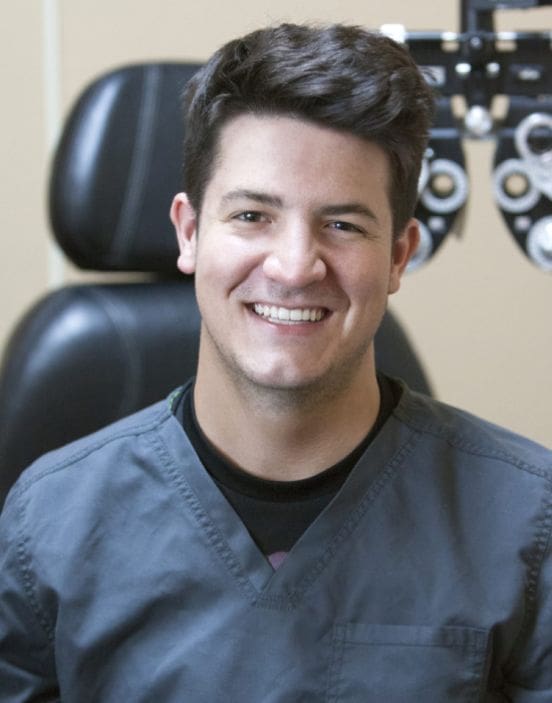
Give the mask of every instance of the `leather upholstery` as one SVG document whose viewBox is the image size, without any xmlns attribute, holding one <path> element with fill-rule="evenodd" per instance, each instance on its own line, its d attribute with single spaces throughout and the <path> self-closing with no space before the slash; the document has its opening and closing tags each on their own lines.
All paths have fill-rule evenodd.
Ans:
<svg viewBox="0 0 552 703">
<path fill-rule="evenodd" d="M 199 318 L 194 296 L 192 279 L 151 284 L 79 285 L 59 290 L 43 299 L 29 311 L 16 330 L 8 346 L 0 379 L 0 488 L 5 490 L 18 473 L 38 455 L 94 430 L 155 401 L 194 374 L 197 357 Z"/>
<path fill-rule="evenodd" d="M 70 259 L 83 269 L 137 271 L 175 273 L 176 243 L 168 213 L 172 197 L 181 187 L 182 144 L 184 135 L 181 99 L 183 86 L 198 68 L 197 64 L 160 63 L 132 66 L 113 71 L 91 84 L 77 101 L 67 121 L 53 162 L 49 198 L 52 229 L 57 241 Z"/>
</svg>

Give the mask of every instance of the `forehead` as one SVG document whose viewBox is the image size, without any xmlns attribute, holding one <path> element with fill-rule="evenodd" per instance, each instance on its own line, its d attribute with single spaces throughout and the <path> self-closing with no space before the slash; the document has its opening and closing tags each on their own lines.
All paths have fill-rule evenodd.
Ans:
<svg viewBox="0 0 552 703">
<path fill-rule="evenodd" d="M 231 119 L 221 130 L 210 180 L 205 193 L 206 198 L 223 195 L 225 189 L 264 189 L 287 197 L 305 195 L 305 188 L 315 198 L 383 198 L 388 206 L 389 163 L 387 155 L 378 145 L 351 134 L 289 116 L 259 115 L 244 114 Z"/>
</svg>

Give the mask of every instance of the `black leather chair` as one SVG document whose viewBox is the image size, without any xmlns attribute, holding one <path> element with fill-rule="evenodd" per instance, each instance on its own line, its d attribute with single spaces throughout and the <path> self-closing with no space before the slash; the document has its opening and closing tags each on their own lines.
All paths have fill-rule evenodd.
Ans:
<svg viewBox="0 0 552 703">
<path fill-rule="evenodd" d="M 176 273 L 177 246 L 168 213 L 173 194 L 180 189 L 182 128 L 181 89 L 198 66 L 193 64 L 161 63 L 125 67 L 102 76 L 85 90 L 70 113 L 53 161 L 49 197 L 52 231 L 68 257 L 85 270 L 141 273 L 140 281 L 67 286 L 44 297 L 24 317 L 8 342 L 0 369 L 0 503 L 23 468 L 41 454 L 160 399 L 196 371 L 199 319 L 191 278 Z M 428 380 L 399 323 L 388 313 L 376 339 L 378 366 L 389 373 L 403 377 L 413 388 L 429 393 Z"/>
</svg>

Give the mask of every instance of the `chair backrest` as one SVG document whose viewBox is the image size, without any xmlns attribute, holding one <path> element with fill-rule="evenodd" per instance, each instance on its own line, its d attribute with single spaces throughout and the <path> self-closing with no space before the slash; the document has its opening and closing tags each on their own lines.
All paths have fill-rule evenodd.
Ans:
<svg viewBox="0 0 552 703">
<path fill-rule="evenodd" d="M 168 212 L 173 195 L 181 189 L 182 144 L 184 135 L 181 99 L 184 86 L 198 68 L 197 64 L 157 63 L 131 66 L 113 71 L 101 77 L 84 90 L 68 117 L 52 165 L 49 193 L 50 216 L 53 234 L 69 258 L 83 269 L 118 271 L 140 271 L 176 275 L 176 243 Z"/>
<path fill-rule="evenodd" d="M 181 147 L 183 132 L 180 98 L 183 87 L 198 66 L 189 64 L 161 63 L 125 67 L 104 75 L 85 90 L 70 113 L 53 161 L 50 188 L 50 213 L 53 233 L 69 258 L 83 268 L 104 271 L 137 271 L 149 274 L 146 281 L 67 286 L 44 297 L 21 319 L 6 348 L 0 370 L 0 504 L 21 470 L 42 453 L 77 438 L 163 397 L 195 372 L 200 322 L 191 278 L 176 275 L 177 248 L 168 213 L 172 196 L 180 189 Z M 405 379 L 414 389 L 430 392 L 426 375 L 399 323 L 388 312 L 376 339 L 376 355 L 380 369 Z"/>
</svg>

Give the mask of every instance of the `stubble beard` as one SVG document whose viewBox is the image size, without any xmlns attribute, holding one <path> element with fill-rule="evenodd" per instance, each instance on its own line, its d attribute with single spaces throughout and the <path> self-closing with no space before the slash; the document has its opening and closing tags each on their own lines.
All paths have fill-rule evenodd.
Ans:
<svg viewBox="0 0 552 703">
<path fill-rule="evenodd" d="M 336 398 L 345 394 L 362 376 L 363 366 L 368 371 L 367 360 L 374 369 L 373 348 L 373 338 L 368 338 L 351 350 L 349 354 L 330 366 L 318 376 L 294 384 L 263 381 L 247 370 L 235 355 L 214 337 L 203 322 L 200 343 L 200 353 L 208 345 L 216 357 L 216 363 L 238 394 L 245 398 L 252 408 L 261 412 L 268 411 L 272 413 L 307 412 L 318 409 L 324 404 L 335 402 Z"/>
</svg>

